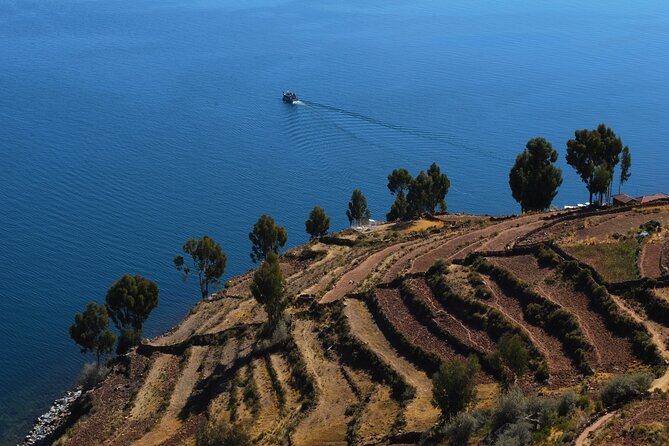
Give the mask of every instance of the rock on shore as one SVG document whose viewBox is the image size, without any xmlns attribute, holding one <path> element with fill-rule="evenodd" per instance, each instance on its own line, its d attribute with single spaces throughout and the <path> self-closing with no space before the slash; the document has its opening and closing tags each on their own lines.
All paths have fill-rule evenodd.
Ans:
<svg viewBox="0 0 669 446">
<path fill-rule="evenodd" d="M 20 446 L 35 446 L 44 444 L 48 441 L 50 436 L 62 425 L 70 414 L 70 409 L 72 405 L 82 394 L 81 390 L 68 391 L 64 397 L 54 401 L 48 412 L 38 417 L 33 427 Z"/>
</svg>

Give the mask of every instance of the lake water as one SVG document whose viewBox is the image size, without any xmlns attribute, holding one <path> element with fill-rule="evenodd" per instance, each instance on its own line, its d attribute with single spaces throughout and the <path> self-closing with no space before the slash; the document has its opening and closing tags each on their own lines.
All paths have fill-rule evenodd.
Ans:
<svg viewBox="0 0 669 446">
<path fill-rule="evenodd" d="M 245 0 L 106 0 L 102 1 L 0 0 L 0 248 L 4 258 L 0 270 L 0 444 L 13 444 L 25 433 L 32 419 L 72 384 L 84 359 L 66 333 L 74 314 L 92 299 L 102 303 L 107 288 L 123 273 L 142 274 L 159 282 L 160 304 L 146 324 L 146 335 L 156 335 L 176 323 L 199 298 L 194 283 L 183 284 L 170 261 L 186 238 L 207 233 L 221 243 L 228 256 L 227 278 L 250 269 L 248 231 L 260 213 L 269 213 L 288 229 L 290 246 L 306 242 L 303 222 L 312 205 L 324 205 L 336 229 L 346 227 L 345 207 L 353 187 L 364 190 L 375 218 L 383 218 L 392 200 L 386 189 L 386 175 L 395 167 L 405 166 L 415 174 L 436 160 L 450 177 L 449 211 L 501 214 L 519 211 L 508 189 L 508 168 L 529 138 L 543 135 L 559 150 L 566 178 L 555 203 L 561 205 L 587 201 L 586 189 L 564 161 L 565 142 L 577 128 L 591 128 L 604 121 L 618 132 L 633 151 L 633 176 L 623 190 L 633 194 L 669 191 L 667 142 L 669 138 L 669 1 L 545 1 Z M 305 102 L 290 107 L 280 101 L 282 89 L 294 89 Z"/>
</svg>

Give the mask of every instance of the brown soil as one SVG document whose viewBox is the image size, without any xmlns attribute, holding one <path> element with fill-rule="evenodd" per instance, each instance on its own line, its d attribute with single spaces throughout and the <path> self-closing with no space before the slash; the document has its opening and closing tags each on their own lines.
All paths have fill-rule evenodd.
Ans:
<svg viewBox="0 0 669 446">
<path fill-rule="evenodd" d="M 653 446 L 669 443 L 669 401 L 666 396 L 655 396 L 648 400 L 634 402 L 619 410 L 596 430 L 590 443 L 580 443 L 584 446 L 588 444 L 595 446 L 626 446 L 631 445 L 640 446 L 644 445 Z"/>
<path fill-rule="evenodd" d="M 623 372 L 636 360 L 629 340 L 615 334 L 608 329 L 603 316 L 591 308 L 588 297 L 581 292 L 575 290 L 572 284 L 559 279 L 553 269 L 539 267 L 537 259 L 532 255 L 493 258 L 489 259 L 507 269 L 522 280 L 532 285 L 538 293 L 562 306 L 566 310 L 575 315 L 584 334 L 593 347 L 593 351 L 587 354 L 587 359 L 596 371 L 615 372 Z"/>
<path fill-rule="evenodd" d="M 347 424 L 350 417 L 346 414 L 346 410 L 356 399 L 349 385 L 342 374 L 338 364 L 326 358 L 324 352 L 315 332 L 315 324 L 305 320 L 296 320 L 294 324 L 294 335 L 296 344 L 314 381 L 318 397 L 316 406 L 298 425 L 292 437 L 293 444 L 306 446 L 317 445 L 346 445 Z"/>
<path fill-rule="evenodd" d="M 378 301 L 380 309 L 389 321 L 410 343 L 427 352 L 435 354 L 444 361 L 451 361 L 455 359 L 465 359 L 454 351 L 452 347 L 432 334 L 426 327 L 413 317 L 411 313 L 402 300 L 399 290 L 395 289 L 382 289 L 380 288 L 376 290 L 376 297 Z"/>
<path fill-rule="evenodd" d="M 560 340 L 526 321 L 524 317 L 522 307 L 519 301 L 503 292 L 497 284 L 487 276 L 482 276 L 493 297 L 485 302 L 502 313 L 506 318 L 525 331 L 533 343 L 546 358 L 548 367 L 550 387 L 557 388 L 572 385 L 579 381 L 582 376 L 573 365 L 572 361 L 567 355 Z"/>
<path fill-rule="evenodd" d="M 454 335 L 464 343 L 469 346 L 482 352 L 492 352 L 495 348 L 495 344 L 485 331 L 472 327 L 440 305 L 434 296 L 425 279 L 422 277 L 407 280 L 407 284 L 417 298 L 426 303 L 431 310 L 434 317 L 433 320 L 444 330 Z"/>
<path fill-rule="evenodd" d="M 453 237 L 450 234 L 445 237 L 434 237 L 413 246 L 397 258 L 386 271 L 380 282 L 383 283 L 389 283 L 401 274 L 406 269 L 410 266 L 412 260 L 428 251 L 432 250 L 439 244 L 443 243 L 443 240 Z"/>
<path fill-rule="evenodd" d="M 432 383 L 425 373 L 418 369 L 404 358 L 399 356 L 380 330 L 363 302 L 355 299 L 346 299 L 345 313 L 349 321 L 352 333 L 356 337 L 369 347 L 383 361 L 391 367 L 410 385 L 416 389 L 416 396 L 407 406 L 404 414 L 407 432 L 422 432 L 434 425 L 440 412 L 431 405 L 432 395 Z"/>
<path fill-rule="evenodd" d="M 398 251 L 412 244 L 411 241 L 407 243 L 392 245 L 380 251 L 375 253 L 368 257 L 361 263 L 341 276 L 334 288 L 326 293 L 319 303 L 326 303 L 335 301 L 341 299 L 345 296 L 353 291 L 360 286 L 360 285 L 384 259 Z"/>
<path fill-rule="evenodd" d="M 480 245 L 485 247 L 486 250 L 501 250 L 509 243 L 513 241 L 533 228 L 538 227 L 544 224 L 542 218 L 546 215 L 540 214 L 534 214 L 504 221 L 481 229 L 473 230 L 449 240 L 438 247 L 416 258 L 410 268 L 410 272 L 426 272 L 440 257 L 449 260 L 457 256 L 462 256 L 466 255 L 468 245 L 481 240 L 487 240 Z M 477 247 L 477 250 L 482 248 Z"/>
<path fill-rule="evenodd" d="M 174 376 L 173 371 L 179 368 L 180 358 L 174 355 L 155 353 L 153 362 L 141 388 L 135 398 L 133 406 L 129 417 L 134 420 L 140 420 L 155 417 L 158 412 L 166 407 L 169 402 L 169 396 L 175 382 L 167 377 Z"/>
<path fill-rule="evenodd" d="M 642 277 L 656 278 L 661 276 L 660 259 L 664 240 L 655 240 L 643 244 L 641 250 L 639 257 L 639 269 Z"/>
<path fill-rule="evenodd" d="M 196 331 L 198 334 L 203 333 L 211 334 L 220 332 L 235 326 L 243 324 L 248 324 L 261 323 L 266 320 L 267 316 L 263 308 L 253 299 L 248 299 L 241 302 L 235 307 L 220 317 L 213 319 L 202 325 L 202 327 Z"/>
<path fill-rule="evenodd" d="M 663 275 L 669 274 L 669 239 L 667 239 L 663 245 L 661 252 L 660 267 L 661 271 Z"/>
<path fill-rule="evenodd" d="M 578 240 L 583 240 L 593 238 L 601 240 L 609 237 L 615 234 L 625 234 L 630 231 L 639 232 L 639 226 L 651 220 L 656 220 L 661 222 L 662 226 L 669 224 L 669 212 L 664 208 L 663 212 L 653 213 L 644 213 L 637 211 L 631 210 L 627 212 L 617 214 L 613 217 L 603 221 L 601 223 L 577 230 L 574 237 Z"/>
<path fill-rule="evenodd" d="M 414 258 L 409 269 L 409 273 L 426 272 L 437 260 L 442 258 L 448 260 L 467 248 L 471 244 L 490 236 L 500 224 L 462 234 L 449 239 L 423 254 Z"/>
<path fill-rule="evenodd" d="M 92 408 L 90 415 L 79 420 L 65 437 L 61 438 L 58 444 L 76 446 L 96 446 L 111 443 L 106 440 L 116 435 L 118 441 L 113 444 L 129 445 L 132 440 L 141 436 L 145 429 L 149 428 L 156 421 L 151 419 L 133 420 L 127 420 L 126 404 L 137 395 L 149 373 L 153 360 L 141 355 L 132 354 L 131 366 L 126 377 L 122 367 L 115 368 L 106 379 L 95 391 L 90 393 Z M 176 376 L 179 370 L 177 366 L 172 376 Z M 155 353 L 154 360 L 158 357 Z"/>
<path fill-rule="evenodd" d="M 516 227 L 512 227 L 502 230 L 498 235 L 491 238 L 481 246 L 478 250 L 485 251 L 500 251 L 514 244 L 516 240 L 533 230 L 545 225 L 545 221 L 541 220 L 537 220 L 537 216 L 530 216 L 535 218 L 533 219 L 529 217 L 521 223 L 517 219 L 516 221 L 520 226 Z"/>
<path fill-rule="evenodd" d="M 610 237 L 615 234 L 625 235 L 630 230 L 638 231 L 639 225 L 653 219 L 663 222 L 663 226 L 669 222 L 669 211 L 665 208 L 658 208 L 661 212 L 651 212 L 647 209 L 641 211 L 632 209 L 626 212 L 593 216 L 560 222 L 547 226 L 545 230 L 541 230 L 522 240 L 522 244 L 530 244 L 552 240 L 558 241 L 571 240 L 583 240 L 592 238 L 602 240 Z"/>
</svg>

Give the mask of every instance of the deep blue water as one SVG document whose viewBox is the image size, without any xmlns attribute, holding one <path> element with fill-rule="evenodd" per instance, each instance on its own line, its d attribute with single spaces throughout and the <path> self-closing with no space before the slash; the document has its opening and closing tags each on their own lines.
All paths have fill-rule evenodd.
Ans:
<svg viewBox="0 0 669 446">
<path fill-rule="evenodd" d="M 353 187 L 365 192 L 375 217 L 382 219 L 391 202 L 384 180 L 391 169 L 404 165 L 415 174 L 436 160 L 451 178 L 452 187 L 447 199 L 451 212 L 516 213 L 507 184 L 508 168 L 529 137 L 544 136 L 560 151 L 566 178 L 555 204 L 572 204 L 587 200 L 586 189 L 563 160 L 565 142 L 577 128 L 593 127 L 602 120 L 615 129 L 633 150 L 633 176 L 623 190 L 633 194 L 668 191 L 669 89 L 669 3 L 663 0 L 643 2 L 616 1 L 564 2 L 491 1 L 213 0 L 0 0 L 0 251 L 4 257 L 0 269 L 0 444 L 12 444 L 24 434 L 31 420 L 72 384 L 84 359 L 66 333 L 73 314 L 91 300 L 103 301 L 106 289 L 123 273 L 142 274 L 159 282 L 160 305 L 146 324 L 146 335 L 156 335 L 176 323 L 198 299 L 195 283 L 183 284 L 170 262 L 186 238 L 207 233 L 221 243 L 228 256 L 227 278 L 250 269 L 248 231 L 260 213 L 269 213 L 288 228 L 290 246 L 305 242 L 303 221 L 312 205 L 321 204 L 332 216 L 335 229 L 346 226 L 345 207 Z M 290 107 L 279 101 L 282 89 L 295 89 L 306 104 Z"/>
</svg>

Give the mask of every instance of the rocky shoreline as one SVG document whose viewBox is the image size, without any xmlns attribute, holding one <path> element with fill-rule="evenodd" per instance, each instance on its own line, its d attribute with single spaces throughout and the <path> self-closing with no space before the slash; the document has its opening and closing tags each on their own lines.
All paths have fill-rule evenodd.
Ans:
<svg viewBox="0 0 669 446">
<path fill-rule="evenodd" d="M 73 391 L 68 391 L 65 396 L 54 401 L 49 410 L 49 411 L 37 418 L 31 430 L 26 436 L 24 440 L 19 446 L 36 446 L 49 444 L 52 435 L 64 424 L 71 413 L 71 407 L 82 395 L 82 389 L 77 389 Z"/>
</svg>

